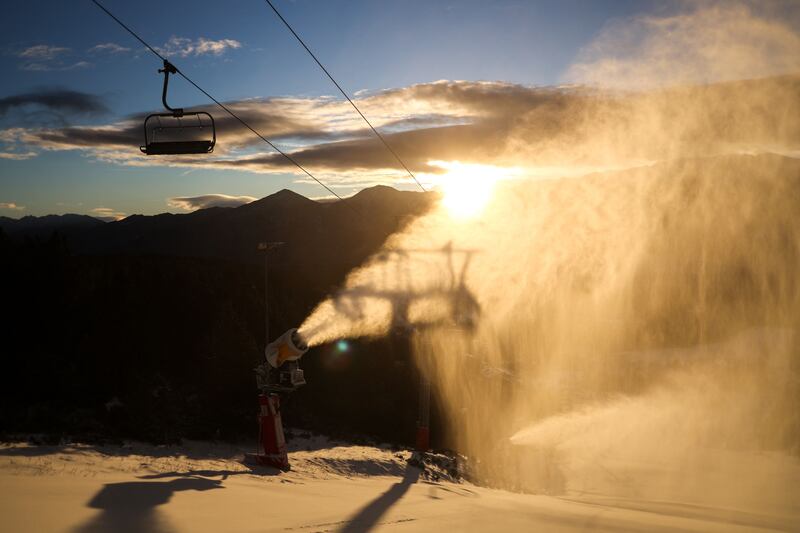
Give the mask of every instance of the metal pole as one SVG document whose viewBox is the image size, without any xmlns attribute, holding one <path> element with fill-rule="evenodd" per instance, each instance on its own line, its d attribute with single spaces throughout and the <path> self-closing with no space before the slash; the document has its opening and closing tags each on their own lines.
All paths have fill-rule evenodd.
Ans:
<svg viewBox="0 0 800 533">
<path fill-rule="evenodd" d="M 265 314 L 265 347 L 270 341 L 269 314 L 269 268 L 268 255 L 270 251 L 284 244 L 283 242 L 262 242 L 258 244 L 257 250 L 264 252 L 264 276 Z"/>
<path fill-rule="evenodd" d="M 264 250 L 264 347 L 269 343 L 269 249 Z"/>
</svg>

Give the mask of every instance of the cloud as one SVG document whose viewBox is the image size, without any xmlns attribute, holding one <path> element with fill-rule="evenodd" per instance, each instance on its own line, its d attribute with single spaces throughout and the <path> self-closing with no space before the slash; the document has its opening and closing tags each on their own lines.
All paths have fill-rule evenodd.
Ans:
<svg viewBox="0 0 800 533">
<path fill-rule="evenodd" d="M 26 160 L 34 157 L 39 154 L 33 151 L 27 152 L 14 152 L 0 151 L 0 159 L 13 160 Z"/>
<path fill-rule="evenodd" d="M 444 168 L 430 164 L 434 160 L 522 168 L 523 174 L 555 176 L 567 169 L 617 168 L 677 156 L 702 156 L 756 146 L 771 146 L 770 150 L 800 148 L 800 75 L 627 93 L 576 86 L 536 87 L 497 82 L 440 81 L 363 94 L 356 102 L 412 171 L 433 183 Z M 395 159 L 364 125 L 346 102 L 327 97 L 317 98 L 266 98 L 225 102 L 228 106 L 319 178 L 336 187 L 410 183 L 409 177 Z M 294 166 L 230 117 L 212 110 L 217 121 L 218 144 L 213 155 L 151 158 L 140 154 L 142 115 L 99 126 L 17 129 L 12 137 L 31 149 L 84 151 L 102 161 L 135 166 L 171 166 L 187 168 L 235 169 L 263 173 L 294 173 L 299 181 L 307 179 Z M 0 140 L 12 136 L 0 130 Z"/>
<path fill-rule="evenodd" d="M 54 63 L 27 63 L 20 66 L 21 70 L 36 72 L 65 71 L 88 68 L 92 66 L 92 63 L 85 61 L 78 61 L 78 62 L 66 64 L 62 63 L 52 64 Z"/>
<path fill-rule="evenodd" d="M 44 61 L 52 60 L 59 56 L 71 51 L 70 48 L 45 45 L 37 45 L 25 49 L 18 53 L 18 57 L 31 60 Z"/>
<path fill-rule="evenodd" d="M 319 203 L 334 203 L 340 201 L 340 198 L 330 194 L 326 195 L 316 196 L 309 198 Z"/>
<path fill-rule="evenodd" d="M 466 139 L 471 126 L 485 129 L 485 123 L 494 122 L 494 128 L 506 123 L 521 112 L 565 98 L 561 90 L 527 87 L 502 83 L 450 82 L 435 82 L 379 92 L 359 100 L 359 105 L 377 126 L 398 142 L 424 142 L 428 137 L 438 143 L 451 144 L 446 137 Z M 387 156 L 382 145 L 373 146 L 375 138 L 347 103 L 327 97 L 317 98 L 263 98 L 226 102 L 227 106 L 267 138 L 288 145 L 303 148 L 302 157 L 318 158 L 334 150 L 348 151 L 361 148 L 366 149 L 365 158 L 374 160 L 366 166 L 394 166 L 391 155 Z M 31 144 L 49 149 L 87 149 L 110 150 L 135 146 L 142 143 L 142 123 L 145 113 L 113 124 L 90 126 L 29 130 L 20 134 Z M 194 108 L 187 111 L 206 109 L 214 113 L 217 127 L 218 153 L 223 156 L 241 150 L 263 152 L 264 143 L 234 119 L 211 108 Z M 236 153 L 235 157 L 245 165 L 253 165 L 259 161 L 250 154 Z M 482 139 L 486 144 L 492 139 Z"/>
<path fill-rule="evenodd" d="M 90 210 L 94 217 L 107 222 L 113 221 L 120 220 L 126 217 L 125 213 L 118 211 L 112 208 L 102 207 L 98 207 Z"/>
<path fill-rule="evenodd" d="M 0 116 L 4 114 L 13 108 L 31 106 L 42 107 L 56 112 L 89 115 L 96 115 L 105 113 L 109 111 L 100 97 L 91 94 L 65 89 L 54 88 L 19 94 L 0 98 Z"/>
<path fill-rule="evenodd" d="M 413 172 L 439 172 L 428 163 L 431 159 L 480 161 L 494 158 L 502 152 L 504 145 L 502 130 L 507 129 L 507 125 L 478 123 L 469 125 L 419 129 L 391 134 L 384 136 Z M 384 170 L 398 168 L 398 163 L 377 138 L 366 137 L 353 140 L 333 142 L 314 145 L 292 152 L 292 157 L 305 167 L 330 172 Z M 223 160 L 216 162 L 219 166 L 255 170 L 274 170 L 293 171 L 294 165 L 277 153 Z"/>
<path fill-rule="evenodd" d="M 128 150 L 132 147 L 136 148 L 144 142 L 142 126 L 146 114 L 140 114 L 115 123 L 98 126 L 80 126 L 56 128 L 17 129 L 15 137 L 29 144 L 52 150 L 80 149 L 105 152 L 116 151 L 123 157 L 123 150 Z M 226 102 L 228 107 L 268 138 L 275 139 L 293 139 L 305 142 L 332 139 L 336 138 L 336 132 L 326 131 L 322 125 L 314 125 L 313 117 L 274 100 L 266 99 L 250 100 L 236 102 Z M 218 146 L 217 153 L 221 154 L 243 148 L 264 144 L 229 115 L 211 110 L 215 117 Z M 207 108 L 187 108 L 187 111 L 202 110 Z M 0 140 L 7 137 L 0 130 Z"/>
<path fill-rule="evenodd" d="M 9 210 L 19 211 L 24 210 L 27 208 L 24 206 L 19 205 L 13 202 L 0 202 L 0 209 Z"/>
<path fill-rule="evenodd" d="M 45 45 L 37 45 L 25 49 L 19 52 L 17 56 L 25 61 L 20 64 L 19 68 L 26 71 L 33 72 L 66 71 L 87 68 L 93 66 L 89 62 L 82 60 L 70 62 L 66 61 L 64 56 L 68 56 L 72 55 L 72 49 L 66 47 L 62 47 Z"/>
<path fill-rule="evenodd" d="M 117 44 L 115 43 L 110 42 L 98 44 L 88 49 L 88 53 L 102 53 L 117 54 L 129 52 L 131 51 L 131 49 Z"/>
<path fill-rule="evenodd" d="M 241 42 L 233 39 L 226 39 L 214 40 L 201 37 L 196 39 L 184 38 L 173 36 L 161 47 L 157 48 L 159 52 L 167 56 L 175 56 L 182 57 L 208 55 L 220 56 L 228 50 L 242 48 Z"/>
<path fill-rule="evenodd" d="M 222 194 L 207 194 L 193 197 L 175 197 L 167 199 L 167 204 L 169 207 L 191 211 L 213 207 L 237 207 L 257 200 L 257 198 L 249 196 L 233 196 Z"/>
</svg>

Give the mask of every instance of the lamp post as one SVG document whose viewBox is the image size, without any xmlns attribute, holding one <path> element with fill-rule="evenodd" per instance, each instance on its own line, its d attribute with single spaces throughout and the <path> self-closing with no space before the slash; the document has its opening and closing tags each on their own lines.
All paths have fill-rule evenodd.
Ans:
<svg viewBox="0 0 800 533">
<path fill-rule="evenodd" d="M 269 281 L 269 261 L 268 263 L 269 252 L 283 245 L 285 242 L 260 242 L 257 247 L 258 251 L 264 252 L 264 284 L 265 306 L 265 347 L 270 341 L 269 314 L 269 302 L 268 293 Z"/>
<path fill-rule="evenodd" d="M 269 364 L 265 361 L 256 368 L 258 386 L 260 390 L 258 423 L 259 431 L 256 454 L 246 454 L 246 461 L 261 465 L 274 467 L 285 471 L 290 468 L 280 412 L 280 399 L 277 393 L 267 391 L 263 386 L 268 383 L 269 375 Z M 265 352 L 270 342 L 269 313 L 269 252 L 284 244 L 283 242 L 262 242 L 257 245 L 257 250 L 264 253 L 264 258 L 265 338 Z"/>
</svg>

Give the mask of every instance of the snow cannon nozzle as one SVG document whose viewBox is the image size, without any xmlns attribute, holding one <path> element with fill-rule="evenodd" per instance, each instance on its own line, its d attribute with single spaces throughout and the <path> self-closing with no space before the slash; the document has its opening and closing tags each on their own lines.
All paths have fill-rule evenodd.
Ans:
<svg viewBox="0 0 800 533">
<path fill-rule="evenodd" d="M 307 343 L 300 334 L 298 330 L 294 327 L 290 336 L 293 343 L 297 348 L 305 353 L 308 349 L 308 345 Z"/>
<path fill-rule="evenodd" d="M 284 363 L 288 361 L 298 361 L 308 350 L 308 345 L 298 332 L 297 328 L 291 328 L 265 347 L 265 354 L 267 362 L 274 368 L 278 368 Z"/>
</svg>

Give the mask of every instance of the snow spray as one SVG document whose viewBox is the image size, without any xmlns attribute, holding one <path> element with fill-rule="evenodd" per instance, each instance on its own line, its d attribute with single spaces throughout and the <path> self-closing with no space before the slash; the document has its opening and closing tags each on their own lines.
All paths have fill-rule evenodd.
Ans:
<svg viewBox="0 0 800 533">
<path fill-rule="evenodd" d="M 697 86 L 693 76 L 712 63 L 716 80 L 742 79 L 742 65 L 753 65 L 753 78 L 799 67 L 800 35 L 779 21 L 761 18 L 742 5 L 699 3 L 680 16 L 632 21 L 650 31 L 618 35 L 647 37 L 639 56 L 627 60 L 586 57 L 577 69 L 584 81 L 622 80 L 642 64 L 647 78 L 633 77 L 629 89 L 565 89 L 567 96 L 519 115 L 500 155 L 520 167 L 628 168 L 562 179 L 517 179 L 499 182 L 481 214 L 472 218 L 453 218 L 444 206 L 416 220 L 365 265 L 351 273 L 340 291 L 316 307 L 299 331 L 313 345 L 343 337 L 379 336 L 401 323 L 415 331 L 412 343 L 419 366 L 429 375 L 447 414 L 450 443 L 470 458 L 475 478 L 487 484 L 534 492 L 607 495 L 619 498 L 677 501 L 769 511 L 792 508 L 800 478 L 800 238 L 800 160 L 775 154 L 800 152 L 800 79 L 794 76 Z M 652 62 L 669 45 L 687 51 L 675 70 Z M 474 307 L 474 328 L 457 328 L 453 308 Z M 412 250 L 465 250 L 457 266 L 453 253 L 416 253 Z M 785 51 L 757 60 L 766 49 Z M 775 45 L 758 48 L 760 37 Z M 742 31 L 724 33 L 731 24 Z"/>
</svg>

